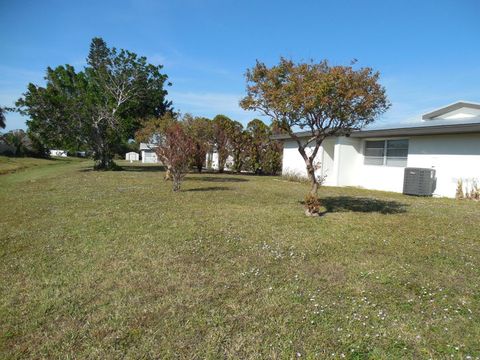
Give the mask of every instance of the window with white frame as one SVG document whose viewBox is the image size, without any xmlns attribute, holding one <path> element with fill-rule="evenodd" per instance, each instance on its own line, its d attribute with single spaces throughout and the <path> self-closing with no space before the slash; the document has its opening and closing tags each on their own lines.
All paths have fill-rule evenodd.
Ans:
<svg viewBox="0 0 480 360">
<path fill-rule="evenodd" d="M 380 165 L 404 167 L 407 166 L 408 150 L 408 139 L 401 139 L 397 140 L 379 140 L 365 141 L 364 162 L 365 165 Z"/>
</svg>

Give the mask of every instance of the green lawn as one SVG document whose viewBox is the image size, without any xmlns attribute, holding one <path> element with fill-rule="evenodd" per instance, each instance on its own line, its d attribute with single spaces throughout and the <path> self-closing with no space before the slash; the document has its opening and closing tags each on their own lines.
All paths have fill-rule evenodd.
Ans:
<svg viewBox="0 0 480 360">
<path fill-rule="evenodd" d="M 73 158 L 67 158 L 37 159 L 33 158 L 13 157 L 0 156 L 0 175 L 11 173 L 39 166 L 44 167 L 48 165 L 59 165 L 73 162 L 78 161 L 81 159 Z"/>
<path fill-rule="evenodd" d="M 93 172 L 90 162 L 77 160 L 43 164 L 0 176 L 0 358 L 297 358 L 446 358 L 480 358 L 480 203 L 454 200 L 407 197 L 403 195 L 346 188 L 321 188 L 321 195 L 328 212 L 323 218 L 305 218 L 301 204 L 308 185 L 283 181 L 279 178 L 208 174 L 189 174 L 180 193 L 174 194 L 157 167 L 127 166 L 123 172 Z"/>
</svg>

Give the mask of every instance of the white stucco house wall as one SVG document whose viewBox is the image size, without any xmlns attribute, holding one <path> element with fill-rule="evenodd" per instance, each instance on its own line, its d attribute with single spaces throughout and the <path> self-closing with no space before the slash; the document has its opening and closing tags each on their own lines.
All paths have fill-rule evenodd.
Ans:
<svg viewBox="0 0 480 360">
<path fill-rule="evenodd" d="M 140 143 L 139 149 L 141 154 L 141 159 L 142 163 L 158 163 L 159 161 L 156 153 L 155 152 L 156 145 L 155 144 L 147 143 Z"/>
<path fill-rule="evenodd" d="M 403 193 L 404 172 L 406 167 L 434 169 L 436 174 L 436 184 L 433 196 L 454 197 L 459 178 L 468 186 L 475 181 L 480 185 L 480 104 L 470 102 L 460 101 L 428 113 L 409 123 L 386 127 L 368 127 L 362 130 L 352 132 L 349 136 L 328 137 L 324 141 L 317 156 L 320 167 L 317 171 L 317 177 L 325 177 L 324 184 L 330 186 L 350 186 Z M 283 160 L 282 173 L 307 177 L 304 161 L 298 151 L 296 142 L 287 135 L 278 135 L 273 137 L 283 141 Z M 301 137 L 306 137 L 309 133 L 297 133 Z"/>
</svg>

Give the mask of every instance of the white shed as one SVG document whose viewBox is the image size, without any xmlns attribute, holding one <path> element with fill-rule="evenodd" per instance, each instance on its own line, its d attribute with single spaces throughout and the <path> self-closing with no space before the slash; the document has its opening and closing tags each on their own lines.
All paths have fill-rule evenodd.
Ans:
<svg viewBox="0 0 480 360">
<path fill-rule="evenodd" d="M 125 160 L 132 162 L 133 161 L 139 161 L 139 154 L 135 152 L 127 152 L 125 156 Z"/>
</svg>

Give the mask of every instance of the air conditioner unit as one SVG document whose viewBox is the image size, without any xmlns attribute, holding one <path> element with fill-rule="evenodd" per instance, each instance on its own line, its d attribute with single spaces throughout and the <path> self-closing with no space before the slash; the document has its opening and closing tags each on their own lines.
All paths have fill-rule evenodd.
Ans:
<svg viewBox="0 0 480 360">
<path fill-rule="evenodd" d="M 436 186 L 435 170 L 428 168 L 405 168 L 404 177 L 403 194 L 422 196 L 432 196 Z"/>
</svg>

